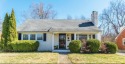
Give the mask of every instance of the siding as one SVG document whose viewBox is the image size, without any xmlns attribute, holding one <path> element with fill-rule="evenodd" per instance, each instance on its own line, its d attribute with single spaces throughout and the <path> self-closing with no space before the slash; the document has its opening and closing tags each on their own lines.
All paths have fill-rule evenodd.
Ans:
<svg viewBox="0 0 125 64">
<path fill-rule="evenodd" d="M 40 44 L 38 48 L 38 51 L 52 51 L 52 34 L 50 33 L 45 33 L 47 34 L 46 39 L 46 41 L 40 41 L 39 40 Z"/>
<path fill-rule="evenodd" d="M 125 45 L 123 45 L 122 39 L 125 38 L 125 29 L 117 36 L 116 43 L 117 45 L 120 50 L 125 50 Z"/>
<path fill-rule="evenodd" d="M 39 43 L 38 51 L 52 51 L 52 33 L 48 32 L 21 32 L 21 34 L 41 34 L 39 33 L 43 34 L 46 33 L 46 41 L 41 40 L 37 40 L 40 42 Z M 22 37 L 21 38 L 22 40 Z"/>
</svg>

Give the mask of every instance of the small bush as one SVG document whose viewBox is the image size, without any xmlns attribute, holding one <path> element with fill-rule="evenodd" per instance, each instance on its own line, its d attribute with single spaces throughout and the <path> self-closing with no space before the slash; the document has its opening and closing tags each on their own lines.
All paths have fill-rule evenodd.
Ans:
<svg viewBox="0 0 125 64">
<path fill-rule="evenodd" d="M 86 45 L 86 49 L 90 50 L 88 51 L 92 53 L 97 53 L 99 50 L 100 45 L 100 41 L 95 39 L 89 39 L 91 40 L 87 40 Z"/>
<path fill-rule="evenodd" d="M 79 40 L 74 40 L 70 42 L 69 45 L 70 52 L 75 53 L 76 53 L 80 52 L 81 46 L 81 41 Z"/>
<path fill-rule="evenodd" d="M 20 52 L 28 52 L 37 51 L 39 44 L 39 42 L 38 41 L 26 40 L 18 40 L 20 41 L 15 41 L 11 43 L 11 45 L 13 49 L 13 51 Z"/>
<path fill-rule="evenodd" d="M 115 43 L 111 42 L 108 42 L 104 43 L 106 46 L 106 52 L 109 53 L 116 53 L 118 49 L 117 45 Z"/>
</svg>

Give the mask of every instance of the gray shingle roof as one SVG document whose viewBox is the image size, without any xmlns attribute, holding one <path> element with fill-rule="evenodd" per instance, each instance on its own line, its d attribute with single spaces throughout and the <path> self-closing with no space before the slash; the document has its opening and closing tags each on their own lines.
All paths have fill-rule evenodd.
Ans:
<svg viewBox="0 0 125 64">
<path fill-rule="evenodd" d="M 28 20 L 21 25 L 18 29 L 18 31 L 46 31 L 55 32 L 60 31 L 58 32 L 71 31 L 101 31 L 96 27 L 95 27 L 93 23 L 91 21 L 87 20 L 64 20 L 60 19 L 52 20 L 38 19 L 34 19 L 32 20 Z"/>
</svg>

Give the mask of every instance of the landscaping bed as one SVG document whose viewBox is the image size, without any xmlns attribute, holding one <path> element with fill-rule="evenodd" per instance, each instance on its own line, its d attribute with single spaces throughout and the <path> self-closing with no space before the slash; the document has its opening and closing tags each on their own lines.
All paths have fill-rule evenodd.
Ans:
<svg viewBox="0 0 125 64">
<path fill-rule="evenodd" d="M 125 63 L 125 57 L 123 56 L 122 56 L 115 54 L 80 54 L 74 53 L 72 54 L 68 54 L 69 58 L 70 59 L 72 63 Z"/>
<path fill-rule="evenodd" d="M 58 61 L 58 53 L 53 53 L 49 52 L 51 53 L 47 52 L 31 52 L 27 53 L 0 53 L 0 63 L 57 63 Z"/>
</svg>

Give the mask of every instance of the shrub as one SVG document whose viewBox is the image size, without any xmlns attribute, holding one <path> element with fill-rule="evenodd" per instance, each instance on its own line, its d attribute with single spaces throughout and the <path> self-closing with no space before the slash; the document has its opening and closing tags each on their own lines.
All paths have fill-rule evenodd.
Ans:
<svg viewBox="0 0 125 64">
<path fill-rule="evenodd" d="M 100 41 L 95 39 L 89 39 L 91 40 L 87 40 L 86 44 L 86 48 L 90 51 L 89 52 L 93 53 L 97 53 L 99 50 L 100 45 Z"/>
<path fill-rule="evenodd" d="M 70 42 L 69 45 L 70 52 L 75 53 L 76 53 L 80 52 L 81 46 L 81 41 L 79 40 L 74 40 Z"/>
<path fill-rule="evenodd" d="M 26 40 L 18 40 L 20 41 L 15 41 L 11 43 L 11 45 L 13 49 L 13 51 L 20 52 L 26 52 L 37 51 L 39 44 L 39 42 L 38 41 Z"/>
<path fill-rule="evenodd" d="M 115 43 L 111 42 L 107 42 L 103 44 L 107 45 L 106 46 L 106 52 L 109 53 L 116 53 L 116 52 L 118 49 L 117 45 Z"/>
<path fill-rule="evenodd" d="M 107 53 L 106 48 L 107 50 L 105 43 L 101 43 L 101 44 L 99 52 L 102 53 Z"/>
</svg>

